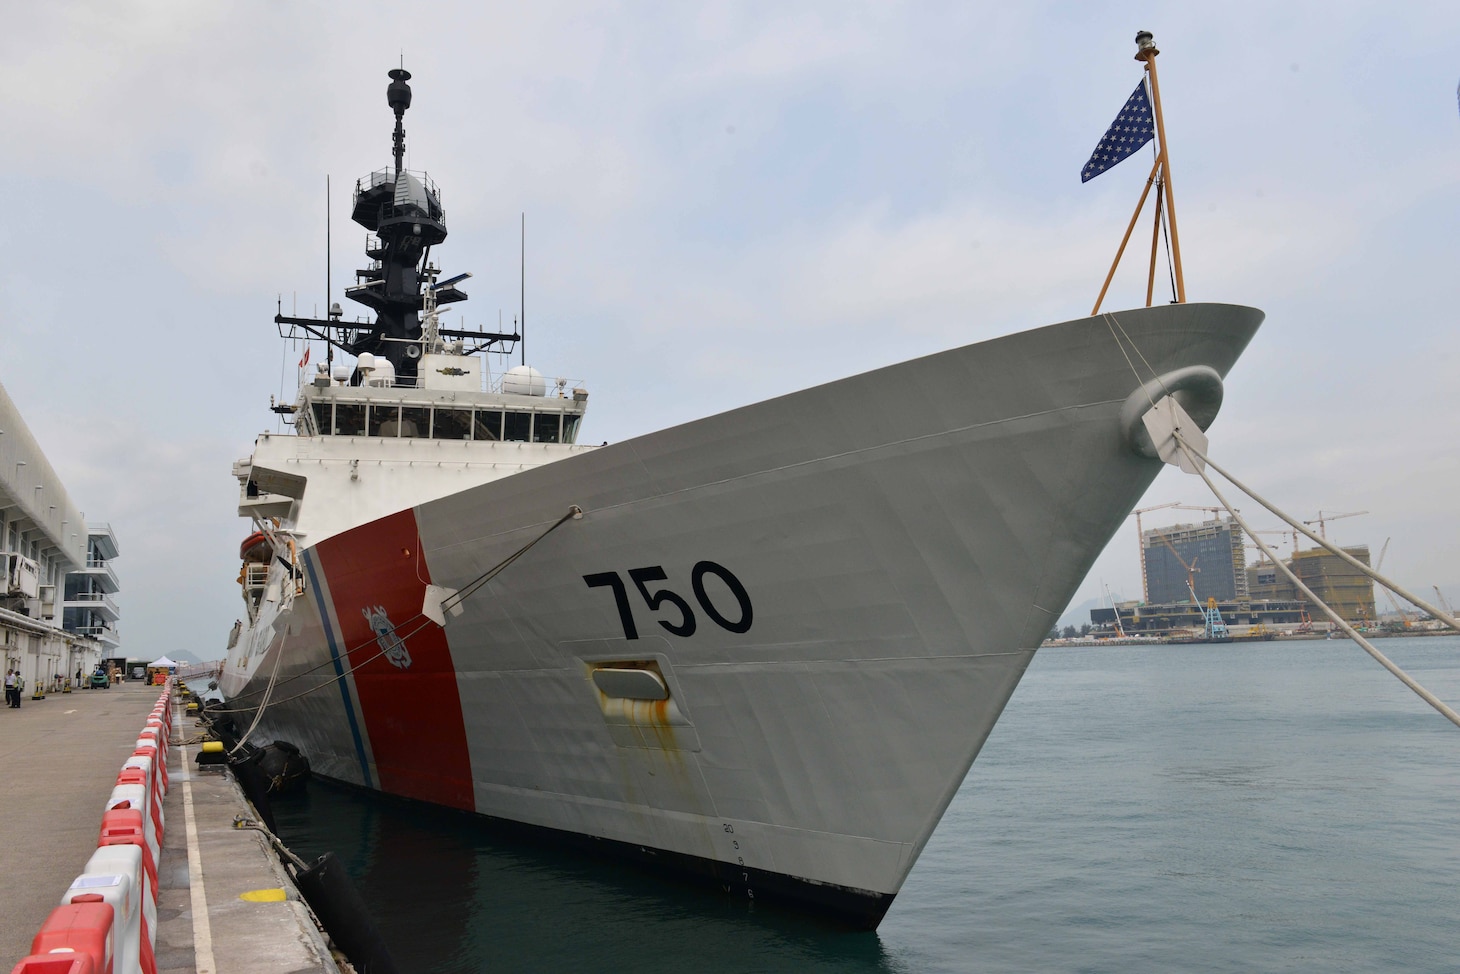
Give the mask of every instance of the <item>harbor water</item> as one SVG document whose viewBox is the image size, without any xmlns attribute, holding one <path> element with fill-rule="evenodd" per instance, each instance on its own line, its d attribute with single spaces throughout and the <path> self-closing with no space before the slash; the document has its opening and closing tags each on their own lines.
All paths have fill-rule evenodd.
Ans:
<svg viewBox="0 0 1460 974">
<path fill-rule="evenodd" d="M 703 889 L 650 879 L 627 867 L 494 836 L 467 816 L 386 800 L 319 782 L 274 809 L 284 841 L 307 858 L 333 849 L 353 875 L 403 971 L 872 972 L 1453 971 L 1460 962 L 1460 733 L 1352 643 L 1336 640 L 1287 643 L 1051 649 L 1039 653 L 878 932 L 853 933 Z M 1460 636 L 1382 639 L 1377 646 L 1453 707 L 1460 702 Z"/>
</svg>

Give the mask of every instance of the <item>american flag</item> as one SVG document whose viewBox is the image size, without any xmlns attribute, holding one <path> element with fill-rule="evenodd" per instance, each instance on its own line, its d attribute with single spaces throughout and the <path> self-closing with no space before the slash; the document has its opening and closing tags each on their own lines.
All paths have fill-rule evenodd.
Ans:
<svg viewBox="0 0 1460 974">
<path fill-rule="evenodd" d="M 1081 173 L 1082 183 L 1087 182 L 1125 159 L 1154 138 L 1154 126 L 1152 113 L 1146 92 L 1145 82 L 1143 78 L 1100 141 Z"/>
</svg>

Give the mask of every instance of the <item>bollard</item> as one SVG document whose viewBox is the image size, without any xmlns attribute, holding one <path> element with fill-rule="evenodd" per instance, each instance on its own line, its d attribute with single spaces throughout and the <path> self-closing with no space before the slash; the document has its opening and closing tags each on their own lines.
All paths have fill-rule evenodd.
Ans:
<svg viewBox="0 0 1460 974">
<path fill-rule="evenodd" d="M 225 765 L 229 761 L 222 741 L 204 741 L 201 746 L 196 761 L 199 766 L 214 765 Z"/>
<path fill-rule="evenodd" d="M 31 955 L 51 955 L 55 952 L 71 951 L 89 958 L 96 974 L 113 974 L 114 926 L 114 909 L 99 896 L 80 896 L 77 902 L 54 908 L 31 943 Z"/>
</svg>

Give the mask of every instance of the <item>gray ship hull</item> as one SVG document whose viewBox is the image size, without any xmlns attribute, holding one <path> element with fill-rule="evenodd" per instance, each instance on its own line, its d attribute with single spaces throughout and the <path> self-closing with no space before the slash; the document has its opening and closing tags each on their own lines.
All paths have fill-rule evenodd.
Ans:
<svg viewBox="0 0 1460 974">
<path fill-rule="evenodd" d="M 889 907 L 1052 623 L 1162 465 L 1133 448 L 1129 420 L 1144 380 L 1199 371 L 1224 376 L 1263 319 L 1255 309 L 1221 305 L 1175 305 L 1068 322 L 906 362 L 563 459 L 441 497 L 309 543 L 295 592 L 268 603 L 229 661 L 223 690 L 246 711 L 268 696 L 254 739 L 286 739 L 304 750 L 318 772 L 343 781 L 592 842 L 711 878 L 738 897 L 792 900 L 871 928 Z"/>
</svg>

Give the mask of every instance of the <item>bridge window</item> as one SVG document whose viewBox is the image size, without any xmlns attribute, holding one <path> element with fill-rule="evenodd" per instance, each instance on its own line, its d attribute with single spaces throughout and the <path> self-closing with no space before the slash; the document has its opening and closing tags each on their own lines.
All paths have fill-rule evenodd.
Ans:
<svg viewBox="0 0 1460 974">
<path fill-rule="evenodd" d="M 533 442 L 556 443 L 560 441 L 560 425 L 561 415 L 557 413 L 537 413 L 534 418 L 533 433 Z"/>
<path fill-rule="evenodd" d="M 332 423 L 332 411 L 333 403 L 329 401 L 315 401 L 312 405 L 315 431 L 319 435 L 330 435 L 333 428 Z"/>
<path fill-rule="evenodd" d="M 333 435 L 366 435 L 366 405 L 359 403 L 336 403 L 334 415 Z"/>
<path fill-rule="evenodd" d="M 565 414 L 563 417 L 563 431 L 562 442 L 567 443 L 576 443 L 576 434 L 581 417 L 577 415 Z"/>
<path fill-rule="evenodd" d="M 399 406 L 377 404 L 372 404 L 369 414 L 368 435 L 375 436 L 395 437 L 399 435 Z"/>
<path fill-rule="evenodd" d="M 506 412 L 505 417 L 505 422 L 503 439 L 507 441 L 528 442 L 530 438 L 532 413 Z"/>
<path fill-rule="evenodd" d="M 429 436 L 430 427 L 431 411 L 429 407 L 402 406 L 401 410 L 400 423 L 400 436 L 413 438 Z"/>
<path fill-rule="evenodd" d="M 477 410 L 475 414 L 474 432 L 472 438 L 479 441 L 493 441 L 502 439 L 502 414 L 498 411 Z"/>
<path fill-rule="evenodd" d="M 440 439 L 466 440 L 471 438 L 472 428 L 472 415 L 470 410 L 437 408 L 434 415 L 433 437 Z"/>
</svg>

